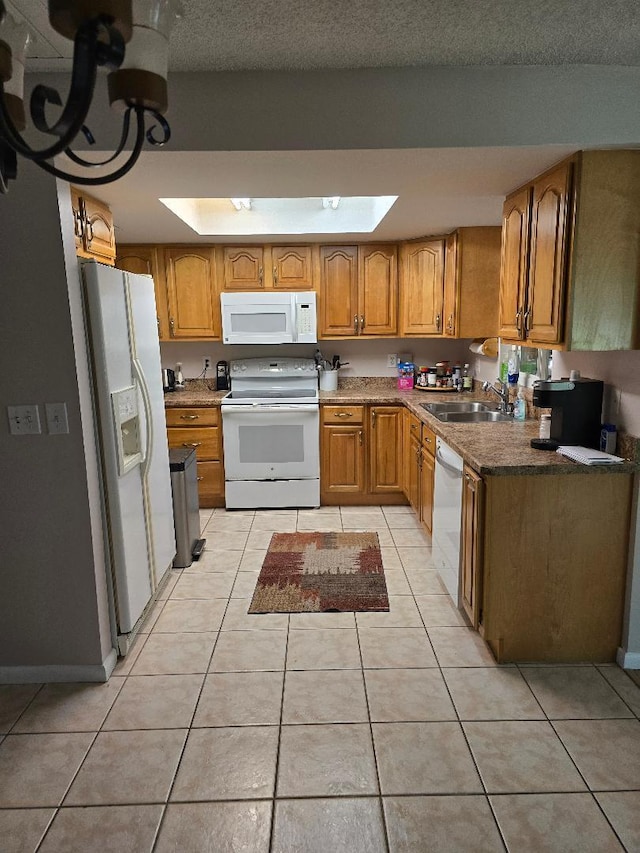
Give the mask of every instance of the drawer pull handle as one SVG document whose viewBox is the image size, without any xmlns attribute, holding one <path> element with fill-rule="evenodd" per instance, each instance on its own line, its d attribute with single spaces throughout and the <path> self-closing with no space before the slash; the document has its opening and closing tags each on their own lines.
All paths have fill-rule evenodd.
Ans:
<svg viewBox="0 0 640 853">
<path fill-rule="evenodd" d="M 411 424 L 411 429 L 414 430 L 418 429 L 418 425 L 414 423 Z"/>
<path fill-rule="evenodd" d="M 346 417 L 350 417 L 354 416 L 352 412 L 338 412 L 337 414 L 336 412 L 336 417 L 344 418 Z"/>
<path fill-rule="evenodd" d="M 205 479 L 204 478 L 203 476 L 199 476 L 195 479 L 197 479 L 197 481 L 201 481 Z"/>
<path fill-rule="evenodd" d="M 182 445 L 184 447 L 191 447 L 196 448 L 202 444 L 202 442 L 197 442 L 193 443 L 183 442 Z"/>
<path fill-rule="evenodd" d="M 180 415 L 180 418 L 183 419 L 188 420 L 192 420 L 199 419 L 199 415 Z"/>
<path fill-rule="evenodd" d="M 425 437 L 425 442 L 429 444 L 433 443 L 432 442 L 432 439 L 427 437 L 426 439 Z"/>
<path fill-rule="evenodd" d="M 359 436 L 359 445 L 362 446 L 363 444 L 363 432 L 361 429 L 358 434 Z"/>
</svg>

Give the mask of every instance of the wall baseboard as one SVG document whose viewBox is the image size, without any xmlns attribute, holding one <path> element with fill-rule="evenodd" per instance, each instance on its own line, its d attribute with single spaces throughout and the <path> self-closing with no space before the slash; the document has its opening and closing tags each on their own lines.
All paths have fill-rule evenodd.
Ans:
<svg viewBox="0 0 640 853">
<path fill-rule="evenodd" d="M 622 668 L 635 670 L 640 669 L 640 652 L 628 652 L 624 649 L 619 647 L 616 656 L 616 661 Z"/>
<path fill-rule="evenodd" d="M 107 682 L 117 662 L 117 652 L 112 648 L 102 664 L 92 665 L 56 665 L 34 666 L 0 666 L 0 684 L 19 684 L 57 682 Z"/>
</svg>

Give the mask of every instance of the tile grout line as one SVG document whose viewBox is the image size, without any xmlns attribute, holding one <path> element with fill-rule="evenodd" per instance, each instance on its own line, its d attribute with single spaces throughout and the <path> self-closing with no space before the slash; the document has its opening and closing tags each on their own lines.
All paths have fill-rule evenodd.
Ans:
<svg viewBox="0 0 640 853">
<path fill-rule="evenodd" d="M 285 646 L 285 653 L 283 665 L 283 672 L 279 722 L 278 727 L 278 734 L 273 785 L 273 792 L 271 800 L 271 822 L 268 849 L 270 853 L 273 849 L 275 833 L 275 824 L 277 793 L 277 788 L 279 780 L 279 774 L 280 758 L 282 735 L 284 701 L 287 673 L 287 662 L 289 650 L 289 639 L 291 627 L 291 623 L 290 614 L 288 614 L 287 627 L 287 634 Z"/>
<path fill-rule="evenodd" d="M 384 838 L 387 853 L 390 851 L 389 835 L 384 804 L 378 759 L 376 750 L 372 719 L 363 659 L 357 620 L 356 620 L 356 636 L 361 667 L 360 672 L 362 677 L 368 721 L 370 735 L 378 788 L 378 803 L 381 815 Z"/>
</svg>

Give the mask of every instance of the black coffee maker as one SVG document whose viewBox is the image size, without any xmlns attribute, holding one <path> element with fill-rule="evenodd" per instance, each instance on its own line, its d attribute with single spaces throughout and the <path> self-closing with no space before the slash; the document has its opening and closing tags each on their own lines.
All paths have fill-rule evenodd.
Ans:
<svg viewBox="0 0 640 853">
<path fill-rule="evenodd" d="M 563 378 L 558 380 L 538 381 L 533 385 L 533 404 L 538 407 L 551 408 L 550 440 L 560 445 L 575 445 L 598 449 L 600 440 L 601 421 L 604 385 L 602 381 L 585 378 Z"/>
</svg>

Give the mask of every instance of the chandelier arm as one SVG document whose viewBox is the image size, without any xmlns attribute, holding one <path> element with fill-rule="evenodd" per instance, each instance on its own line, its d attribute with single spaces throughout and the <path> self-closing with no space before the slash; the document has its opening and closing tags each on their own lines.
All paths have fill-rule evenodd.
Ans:
<svg viewBox="0 0 640 853">
<path fill-rule="evenodd" d="M 94 168 L 104 166 L 116 159 L 123 151 L 129 135 L 130 129 L 130 118 L 133 107 L 129 107 L 125 113 L 123 119 L 123 126 L 120 141 L 115 151 L 108 159 L 98 162 L 88 161 L 78 155 L 69 148 L 65 149 L 65 154 L 74 162 L 84 167 Z"/>
<path fill-rule="evenodd" d="M 43 85 L 37 86 L 32 93 L 31 104 L 31 113 L 34 123 L 39 130 L 59 137 L 57 142 L 45 149 L 36 150 L 29 146 L 15 127 L 8 113 L 4 99 L 4 86 L 0 83 L 0 130 L 9 145 L 20 155 L 37 162 L 50 159 L 61 153 L 71 144 L 81 129 L 90 107 L 95 85 L 97 64 L 107 64 L 113 46 L 117 52 L 121 40 L 117 31 L 107 26 L 99 19 L 94 19 L 79 28 L 75 41 L 74 59 L 70 92 L 62 115 L 52 128 L 47 124 L 44 115 L 44 108 L 47 102 L 62 104 L 60 97 L 56 90 Z M 98 44 L 99 29 L 105 27 L 114 43 L 105 47 Z"/>
<path fill-rule="evenodd" d="M 118 169 L 110 175 L 92 178 L 74 174 L 67 173 L 47 162 L 41 162 L 37 163 L 43 170 L 74 185 L 97 186 L 117 181 L 131 170 L 139 158 L 145 139 L 145 120 L 143 107 L 135 107 L 137 123 L 135 142 L 128 160 Z"/>
</svg>

